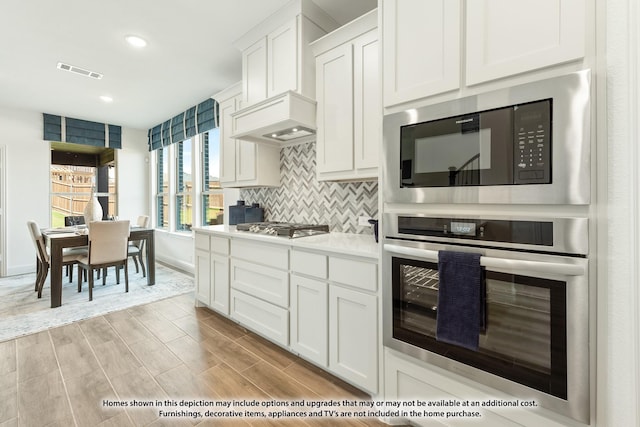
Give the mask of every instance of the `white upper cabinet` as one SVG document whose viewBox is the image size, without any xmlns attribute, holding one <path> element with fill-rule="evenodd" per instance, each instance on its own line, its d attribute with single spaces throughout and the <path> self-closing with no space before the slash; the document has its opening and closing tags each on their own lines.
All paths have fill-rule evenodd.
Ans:
<svg viewBox="0 0 640 427">
<path fill-rule="evenodd" d="M 467 2 L 466 39 L 466 84 L 471 85 L 581 58 L 585 55 L 585 24 L 586 2 L 582 0 L 547 0 L 541 1 L 519 0 L 475 0 Z"/>
<path fill-rule="evenodd" d="M 461 0 L 381 0 L 383 31 L 383 101 L 386 108 L 479 84 L 585 58 L 586 45 L 586 14 L 587 2 L 583 0 L 467 0 L 463 11 Z"/>
<path fill-rule="evenodd" d="M 279 155 L 279 147 L 240 140 L 232 138 L 233 130 L 233 122 L 231 114 L 240 108 L 242 87 L 239 83 L 213 96 L 219 103 L 220 125 L 220 183 L 224 187 L 280 186 Z"/>
<path fill-rule="evenodd" d="M 448 91 L 458 89 L 460 84 L 460 64 L 461 0 L 383 0 L 382 5 L 383 38 L 384 106 L 390 106 Z"/>
<path fill-rule="evenodd" d="M 298 53 L 298 26 L 297 19 L 295 19 L 267 35 L 267 81 L 268 81 L 266 97 L 271 97 L 289 90 L 294 91 L 298 91 L 298 66 L 297 61 Z"/>
<path fill-rule="evenodd" d="M 337 27 L 337 23 L 311 0 L 292 0 L 240 38 L 233 44 L 242 52 L 243 82 L 243 108 L 288 91 L 292 91 L 311 99 L 315 99 L 315 84 L 314 57 L 308 49 L 309 43 Z"/>
<path fill-rule="evenodd" d="M 246 104 L 251 104 L 267 98 L 267 42 L 264 37 L 242 52 L 243 76 L 243 99 Z"/>
<path fill-rule="evenodd" d="M 377 23 L 377 10 L 368 13 L 313 43 L 312 47 L 316 56 L 317 141 L 317 176 L 319 180 L 353 180 L 376 179 L 378 175 L 378 156 L 381 132 L 382 104 Z"/>
</svg>

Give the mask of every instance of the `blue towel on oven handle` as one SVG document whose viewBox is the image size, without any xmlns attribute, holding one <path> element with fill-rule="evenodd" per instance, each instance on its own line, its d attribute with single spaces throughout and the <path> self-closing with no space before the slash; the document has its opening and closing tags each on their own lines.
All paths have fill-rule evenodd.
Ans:
<svg viewBox="0 0 640 427">
<path fill-rule="evenodd" d="M 482 285 L 482 272 L 480 264 L 481 254 L 449 251 L 439 251 L 438 256 L 439 284 L 437 311 L 437 321 L 436 340 L 456 345 L 472 350 L 477 351 L 479 347 L 479 336 L 483 310 L 481 309 L 482 299 L 481 291 Z"/>
</svg>

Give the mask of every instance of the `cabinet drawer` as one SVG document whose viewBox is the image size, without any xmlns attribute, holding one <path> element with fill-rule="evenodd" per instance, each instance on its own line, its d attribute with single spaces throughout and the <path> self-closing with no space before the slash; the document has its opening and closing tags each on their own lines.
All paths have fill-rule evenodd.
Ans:
<svg viewBox="0 0 640 427">
<path fill-rule="evenodd" d="M 211 236 L 211 251 L 218 254 L 223 255 L 229 255 L 229 239 L 221 237 L 215 236 Z"/>
<path fill-rule="evenodd" d="M 283 271 L 241 260 L 235 259 L 231 259 L 231 287 L 242 291 L 248 294 L 261 299 L 278 305 L 287 308 L 289 304 L 289 275 L 287 271 Z"/>
<path fill-rule="evenodd" d="M 208 251 L 210 250 L 209 241 L 210 243 L 209 237 L 211 237 L 207 234 L 201 233 L 195 233 L 195 238 L 194 236 L 195 244 L 195 248 L 203 250 Z"/>
<path fill-rule="evenodd" d="M 273 305 L 238 291 L 231 289 L 231 317 L 240 323 L 274 341 L 284 346 L 288 346 L 288 310 Z"/>
<path fill-rule="evenodd" d="M 327 256 L 313 253 L 295 250 L 292 250 L 291 255 L 291 270 L 294 272 L 303 274 L 323 279 L 327 279 Z"/>
<path fill-rule="evenodd" d="M 377 264 L 369 262 L 333 257 L 329 257 L 329 278 L 331 281 L 352 286 L 358 288 L 374 292 L 377 290 Z"/>
<path fill-rule="evenodd" d="M 288 270 L 288 248 L 277 245 L 270 245 L 241 240 L 232 239 L 231 244 L 231 256 L 233 257 L 247 260 L 253 263 L 258 263 L 280 269 L 284 270 Z"/>
</svg>

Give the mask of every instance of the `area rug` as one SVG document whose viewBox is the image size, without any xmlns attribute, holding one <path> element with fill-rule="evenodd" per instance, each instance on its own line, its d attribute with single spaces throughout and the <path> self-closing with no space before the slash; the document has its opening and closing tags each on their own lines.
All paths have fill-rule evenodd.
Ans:
<svg viewBox="0 0 640 427">
<path fill-rule="evenodd" d="M 42 294 L 42 298 L 38 299 L 34 289 L 35 273 L 9 277 L 0 279 L 0 342 L 77 321 L 183 294 L 194 290 L 194 277 L 162 265 L 156 262 L 156 285 L 148 286 L 146 280 L 141 273 L 136 273 L 132 263 L 129 267 L 129 292 L 125 293 L 124 276 L 121 272 L 120 284 L 116 284 L 115 270 L 109 269 L 106 285 L 102 287 L 102 279 L 94 281 L 93 301 L 88 301 L 88 284 L 84 281 L 81 293 L 77 293 L 77 281 L 75 275 L 73 283 L 69 283 L 68 278 L 63 276 L 62 307 L 51 308 L 49 276 L 47 277 Z"/>
</svg>

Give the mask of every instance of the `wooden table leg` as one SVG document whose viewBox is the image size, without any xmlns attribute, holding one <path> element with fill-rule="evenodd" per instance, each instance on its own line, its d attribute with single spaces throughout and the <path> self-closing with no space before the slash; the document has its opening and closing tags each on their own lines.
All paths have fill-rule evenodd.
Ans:
<svg viewBox="0 0 640 427">
<path fill-rule="evenodd" d="M 51 297 L 51 307 L 53 308 L 61 306 L 62 292 L 62 278 L 63 246 L 57 239 L 51 239 L 50 248 L 51 252 L 50 256 L 51 260 L 50 264 L 51 268 L 50 275 Z"/>
</svg>

